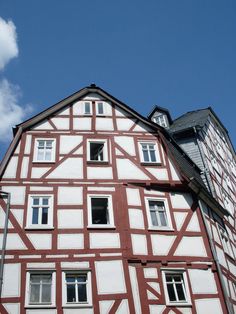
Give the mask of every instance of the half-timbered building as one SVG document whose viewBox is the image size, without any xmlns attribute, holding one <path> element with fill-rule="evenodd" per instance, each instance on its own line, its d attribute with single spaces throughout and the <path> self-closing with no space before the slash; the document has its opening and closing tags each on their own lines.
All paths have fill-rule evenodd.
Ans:
<svg viewBox="0 0 236 314">
<path fill-rule="evenodd" d="M 218 262 L 208 225 L 211 218 L 207 219 L 204 213 L 209 210 L 221 220 L 230 215 L 224 204 L 218 202 L 206 188 L 199 168 L 182 150 L 167 130 L 141 115 L 100 88 L 92 84 L 14 128 L 14 138 L 1 164 L 0 173 L 1 178 L 0 221 L 2 249 L 0 312 L 14 314 L 72 314 L 76 313 L 87 314 L 126 314 L 209 313 L 220 314 L 233 313 L 224 279 L 229 277 L 227 272 L 223 274 Z M 8 226 L 3 223 L 9 213 Z M 223 255 L 225 248 L 219 244 Z M 216 231 L 211 223 L 212 233 Z"/>
</svg>

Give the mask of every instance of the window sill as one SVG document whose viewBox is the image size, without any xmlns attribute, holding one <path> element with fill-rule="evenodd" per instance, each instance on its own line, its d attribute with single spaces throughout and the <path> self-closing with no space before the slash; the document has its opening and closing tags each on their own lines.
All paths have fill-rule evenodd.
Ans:
<svg viewBox="0 0 236 314">
<path fill-rule="evenodd" d="M 65 308 L 91 308 L 93 307 L 92 304 L 87 304 L 78 303 L 74 304 L 63 304 L 62 307 Z"/>
<path fill-rule="evenodd" d="M 25 305 L 26 310 L 27 308 L 32 309 L 32 308 L 37 309 L 49 309 L 56 308 L 56 306 L 54 303 L 53 305 L 49 304 L 42 304 L 44 305 L 38 304 L 36 304 L 32 305 L 29 304 Z"/>
<path fill-rule="evenodd" d="M 160 166 L 163 165 L 159 162 L 141 162 L 141 165 L 146 166 Z"/>
<path fill-rule="evenodd" d="M 184 303 L 174 302 L 167 302 L 166 306 L 167 304 L 167 306 L 171 306 L 186 307 L 190 307 L 193 305 L 189 302 Z"/>
<path fill-rule="evenodd" d="M 116 226 L 112 225 L 89 225 L 88 224 L 87 229 L 116 229 Z"/>
<path fill-rule="evenodd" d="M 167 228 L 155 227 L 157 228 L 153 227 L 149 227 L 148 230 L 151 231 L 164 231 L 171 232 L 176 231 L 172 228 Z"/>
<path fill-rule="evenodd" d="M 91 164 L 102 165 L 107 165 L 110 163 L 107 161 L 101 161 L 91 160 L 87 160 L 87 164 Z"/>
<path fill-rule="evenodd" d="M 40 230 L 54 230 L 55 228 L 51 226 L 44 226 L 46 227 L 42 226 L 28 226 L 23 229 L 28 230 L 37 230 L 35 231 Z"/>
<path fill-rule="evenodd" d="M 36 164 L 34 163 L 41 164 L 51 164 L 55 163 L 55 160 L 48 161 L 44 161 L 40 160 L 40 161 L 37 160 L 33 160 L 32 163 Z"/>
</svg>

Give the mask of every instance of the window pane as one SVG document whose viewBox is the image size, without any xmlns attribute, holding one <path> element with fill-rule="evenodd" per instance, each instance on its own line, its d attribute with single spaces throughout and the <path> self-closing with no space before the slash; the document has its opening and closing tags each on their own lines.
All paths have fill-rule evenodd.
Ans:
<svg viewBox="0 0 236 314">
<path fill-rule="evenodd" d="M 143 150 L 143 158 L 145 162 L 148 162 L 149 161 L 149 157 L 148 152 L 147 150 Z"/>
<path fill-rule="evenodd" d="M 87 102 L 85 104 L 85 113 L 88 114 L 90 113 L 90 104 L 91 103 Z"/>
<path fill-rule="evenodd" d="M 179 301 L 184 301 L 186 300 L 182 284 L 176 284 L 176 288 L 178 296 Z"/>
<path fill-rule="evenodd" d="M 103 114 L 103 103 L 98 103 L 98 114 Z"/>
<path fill-rule="evenodd" d="M 51 140 L 47 140 L 46 143 L 46 147 L 48 148 L 52 148 L 52 145 L 53 141 Z"/>
<path fill-rule="evenodd" d="M 47 198 L 43 198 L 42 201 L 42 205 L 48 205 L 48 203 L 49 199 Z"/>
<path fill-rule="evenodd" d="M 108 199 L 106 198 L 92 198 L 91 200 L 92 218 L 92 224 L 107 224 L 109 223 L 108 210 Z"/>
<path fill-rule="evenodd" d="M 47 150 L 46 148 L 45 159 L 46 161 L 50 161 L 51 159 L 51 154 L 52 150 L 53 149 L 49 148 Z"/>
<path fill-rule="evenodd" d="M 78 287 L 78 292 L 79 302 L 85 302 L 87 301 L 87 297 L 86 284 L 79 284 Z"/>
<path fill-rule="evenodd" d="M 41 277 L 40 275 L 36 274 L 31 274 L 30 278 L 30 282 L 33 283 L 40 283 Z"/>
<path fill-rule="evenodd" d="M 103 161 L 104 159 L 104 151 L 103 153 L 104 147 L 104 143 L 90 143 L 90 160 L 92 160 Z"/>
<path fill-rule="evenodd" d="M 83 276 L 81 276 L 77 277 L 77 281 L 80 282 L 86 282 L 87 278 L 87 276 L 85 275 Z"/>
<path fill-rule="evenodd" d="M 67 287 L 67 302 L 76 302 L 76 296 L 75 289 L 75 285 L 68 284 Z"/>
<path fill-rule="evenodd" d="M 37 160 L 42 161 L 40 160 L 44 160 L 44 150 L 40 148 L 38 148 Z"/>
<path fill-rule="evenodd" d="M 51 302 L 51 284 L 43 284 L 42 287 L 42 302 L 49 303 Z"/>
<path fill-rule="evenodd" d="M 182 278 L 182 276 L 180 275 L 173 275 L 173 278 L 175 282 L 181 282 Z"/>
<path fill-rule="evenodd" d="M 39 211 L 38 207 L 33 207 L 32 210 L 32 224 L 38 224 L 38 219 Z"/>
<path fill-rule="evenodd" d="M 155 151 L 151 150 L 150 153 L 150 157 L 152 162 L 155 162 L 156 160 L 156 158 Z"/>
<path fill-rule="evenodd" d="M 48 224 L 48 207 L 42 207 L 42 224 Z"/>
<path fill-rule="evenodd" d="M 30 303 L 39 303 L 40 299 L 39 293 L 40 291 L 40 285 L 38 284 L 31 284 L 30 287 Z"/>
<path fill-rule="evenodd" d="M 158 226 L 158 222 L 156 214 L 156 212 L 154 211 L 149 212 L 151 213 L 151 218 L 153 227 L 154 226 Z"/>
<path fill-rule="evenodd" d="M 167 287 L 169 299 L 171 301 L 176 301 L 176 298 L 173 286 L 172 284 L 167 284 Z"/>
<path fill-rule="evenodd" d="M 70 283 L 73 282 L 74 284 L 75 280 L 75 276 L 66 276 L 66 282 Z"/>
<path fill-rule="evenodd" d="M 50 274 L 43 274 L 45 275 L 40 275 L 41 279 L 42 282 L 45 283 L 50 283 L 51 285 L 52 279 L 52 275 Z"/>
<path fill-rule="evenodd" d="M 39 198 L 33 198 L 33 205 L 39 205 Z"/>
<path fill-rule="evenodd" d="M 38 147 L 42 148 L 43 146 L 44 148 L 45 141 L 43 140 L 39 140 L 38 143 Z"/>
<path fill-rule="evenodd" d="M 165 212 L 159 212 L 159 214 L 161 226 L 167 226 L 167 223 L 166 216 Z"/>
</svg>

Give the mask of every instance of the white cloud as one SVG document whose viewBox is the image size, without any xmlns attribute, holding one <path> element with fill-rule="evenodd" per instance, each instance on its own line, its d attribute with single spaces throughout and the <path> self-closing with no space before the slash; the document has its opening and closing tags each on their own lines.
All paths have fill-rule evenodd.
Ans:
<svg viewBox="0 0 236 314">
<path fill-rule="evenodd" d="M 3 70 L 7 63 L 13 58 L 17 57 L 18 55 L 17 36 L 16 32 L 16 28 L 14 24 L 11 20 L 6 21 L 0 17 L 0 70 Z"/>
<path fill-rule="evenodd" d="M 27 105 L 23 107 L 18 105 L 19 99 L 21 95 L 21 92 L 19 87 L 10 83 L 4 78 L 0 83 L 0 116 L 1 120 L 0 125 L 0 141 L 9 141 L 12 137 L 12 127 L 21 122 L 31 111 L 31 107 Z"/>
</svg>

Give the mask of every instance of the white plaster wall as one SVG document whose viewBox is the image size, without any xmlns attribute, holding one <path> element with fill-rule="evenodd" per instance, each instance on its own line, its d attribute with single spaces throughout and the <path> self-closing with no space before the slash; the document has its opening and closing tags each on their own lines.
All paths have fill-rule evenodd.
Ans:
<svg viewBox="0 0 236 314">
<path fill-rule="evenodd" d="M 42 269 L 55 269 L 56 267 L 55 263 L 27 263 L 27 268 L 32 269 L 37 269 L 35 270 Z"/>
<path fill-rule="evenodd" d="M 90 248 L 94 249 L 101 248 L 120 248 L 120 238 L 119 233 L 90 233 L 89 237 L 90 239 Z"/>
<path fill-rule="evenodd" d="M 116 162 L 117 164 L 118 178 L 121 179 L 131 179 L 144 180 L 148 180 L 149 178 L 133 163 L 130 160 L 126 159 L 121 159 L 117 158 Z"/>
<path fill-rule="evenodd" d="M 5 297 L 19 297 L 20 295 L 20 288 L 21 268 L 20 264 L 6 264 L 5 262 L 4 266 L 3 277 L 2 295 L 3 299 Z"/>
<path fill-rule="evenodd" d="M 202 231 L 200 229 L 200 227 L 198 219 L 197 214 L 198 213 L 194 212 L 190 221 L 187 227 L 186 231 L 191 231 L 198 232 Z"/>
<path fill-rule="evenodd" d="M 81 187 L 59 187 L 58 190 L 58 205 L 79 205 L 83 204 L 83 194 L 82 196 L 83 188 Z"/>
<path fill-rule="evenodd" d="M 134 121 L 130 119 L 125 119 L 117 118 L 116 121 L 118 130 L 121 131 L 127 131 L 134 125 Z"/>
<path fill-rule="evenodd" d="M 178 232 L 181 228 L 188 214 L 187 212 L 174 212 L 174 216 L 176 224 L 176 225 Z"/>
<path fill-rule="evenodd" d="M 170 193 L 171 201 L 173 208 L 180 209 L 190 209 L 193 203 L 193 201 L 191 195 L 187 193 Z"/>
<path fill-rule="evenodd" d="M 24 154 L 30 154 L 31 149 L 32 135 L 29 135 L 29 133 L 26 137 L 25 147 L 24 152 Z"/>
<path fill-rule="evenodd" d="M 202 237 L 183 237 L 178 246 L 174 254 L 176 256 L 199 256 L 206 257 L 207 255 L 206 251 Z"/>
<path fill-rule="evenodd" d="M 23 186 L 2 186 L 2 190 L 7 192 L 11 193 L 11 205 L 24 205 L 25 199 L 25 187 Z"/>
<path fill-rule="evenodd" d="M 114 303 L 114 301 L 112 300 L 107 300 L 105 301 L 101 301 L 99 302 L 99 306 L 100 314 L 109 314 L 109 312 L 112 307 Z"/>
<path fill-rule="evenodd" d="M 92 122 L 91 118 L 87 118 L 89 117 L 85 118 L 73 118 L 73 129 L 76 130 L 91 130 L 91 120 Z"/>
<path fill-rule="evenodd" d="M 26 314 L 56 314 L 57 312 L 57 310 L 55 309 L 27 309 L 26 312 Z"/>
<path fill-rule="evenodd" d="M 225 257 L 223 250 L 222 250 L 216 246 L 215 246 L 217 254 L 220 264 L 226 268 L 226 269 L 228 268 Z"/>
<path fill-rule="evenodd" d="M 116 312 L 116 314 L 128 314 L 130 313 L 129 309 L 128 300 L 122 300 L 121 303 L 118 308 Z"/>
<path fill-rule="evenodd" d="M 21 168 L 21 172 L 20 177 L 22 178 L 26 178 L 28 173 L 29 157 L 23 157 Z"/>
<path fill-rule="evenodd" d="M 0 229 L 3 229 L 5 225 L 5 222 L 6 216 L 5 212 L 1 206 L 0 207 Z M 10 229 L 14 228 L 13 227 L 9 219 L 8 220 L 8 228 Z"/>
<path fill-rule="evenodd" d="M 11 211 L 14 216 L 21 227 L 23 227 L 23 220 L 24 210 L 22 209 L 11 209 Z"/>
<path fill-rule="evenodd" d="M 78 135 L 61 135 L 60 138 L 60 154 L 68 154 L 70 152 L 77 146 L 82 142 L 83 137 Z"/>
<path fill-rule="evenodd" d="M 48 175 L 47 178 L 60 178 L 75 179 L 79 179 L 83 178 L 83 159 L 81 158 L 74 157 L 72 158 L 68 158 L 64 160 L 61 164 L 57 166 L 57 168 Z"/>
<path fill-rule="evenodd" d="M 55 117 L 57 118 L 53 118 L 51 119 L 54 124 L 58 130 L 68 130 L 69 128 L 69 118 L 61 118 Z"/>
<path fill-rule="evenodd" d="M 170 168 L 172 177 L 172 179 L 177 181 L 181 181 L 181 178 L 176 169 L 171 160 L 169 159 Z"/>
<path fill-rule="evenodd" d="M 214 275 L 210 269 L 206 270 L 198 269 L 190 269 L 188 270 L 191 283 L 191 287 L 194 294 L 213 294 L 218 292 L 215 280 Z"/>
<path fill-rule="evenodd" d="M 73 115 L 83 115 L 84 113 L 84 101 L 78 101 L 74 103 L 72 107 L 73 113 Z"/>
<path fill-rule="evenodd" d="M 83 100 L 104 100 L 102 96 L 100 94 L 96 93 L 91 93 L 87 94 L 84 98 L 83 96 Z"/>
<path fill-rule="evenodd" d="M 10 159 L 10 160 L 4 172 L 3 178 L 15 178 L 16 176 L 17 167 L 18 161 L 18 157 L 16 156 L 12 156 Z"/>
<path fill-rule="evenodd" d="M 150 132 L 154 131 L 145 124 L 141 122 L 140 122 L 135 126 L 134 131 L 135 132 L 146 132 L 144 133 L 149 132 Z"/>
<path fill-rule="evenodd" d="M 152 194 L 151 195 L 165 196 L 165 193 L 160 191 L 155 190 L 151 190 L 150 188 L 150 190 L 144 189 L 144 193 L 148 195 Z"/>
<path fill-rule="evenodd" d="M 137 234 L 131 234 L 131 238 L 133 254 L 142 255 L 146 255 L 148 254 L 147 245 L 147 240 L 145 235 Z"/>
<path fill-rule="evenodd" d="M 47 167 L 32 167 L 31 176 L 31 178 L 40 178 L 51 168 Z"/>
<path fill-rule="evenodd" d="M 75 233 L 73 234 L 59 234 L 58 237 L 58 249 L 83 249 L 84 247 L 84 238 L 83 234 L 79 234 Z"/>
<path fill-rule="evenodd" d="M 128 205 L 132 205 L 139 206 L 141 205 L 141 202 L 139 190 L 137 189 L 126 188 L 127 201 Z"/>
<path fill-rule="evenodd" d="M 169 180 L 168 173 L 166 169 L 161 169 L 146 167 L 147 170 L 154 176 L 159 180 Z"/>
<path fill-rule="evenodd" d="M 144 225 L 143 213 L 142 210 L 138 209 L 129 209 L 129 218 L 130 228 L 135 229 L 143 229 L 145 228 Z"/>
<path fill-rule="evenodd" d="M 64 269 L 88 269 L 90 265 L 89 266 L 89 262 L 61 262 L 61 268 Z"/>
<path fill-rule="evenodd" d="M 126 117 L 128 115 L 127 112 L 117 106 L 115 106 L 115 112 L 116 116 L 121 117 Z"/>
<path fill-rule="evenodd" d="M 27 235 L 31 242 L 35 248 L 36 249 L 40 250 L 41 249 L 51 249 L 52 243 L 52 238 L 51 234 L 33 234 L 28 233 Z"/>
<path fill-rule="evenodd" d="M 6 249 L 9 250 L 23 250 L 27 249 L 25 245 L 18 234 L 8 234 L 7 236 Z M 3 236 L 4 235 L 0 234 L 0 247 L 2 247 L 2 244 Z"/>
<path fill-rule="evenodd" d="M 144 268 L 144 277 L 147 278 L 154 278 L 152 279 L 158 278 L 158 273 L 156 268 L 155 268 L 149 267 L 151 268 Z"/>
<path fill-rule="evenodd" d="M 93 308 L 85 308 L 81 307 L 83 308 L 78 308 L 72 309 L 74 308 L 68 309 L 70 308 L 66 309 L 63 309 L 63 314 L 93 314 L 94 312 Z"/>
<path fill-rule="evenodd" d="M 92 187 L 88 187 L 87 190 L 90 191 L 102 191 L 106 192 L 109 191 L 113 192 L 115 191 L 115 187 L 105 187 L 91 186 Z"/>
<path fill-rule="evenodd" d="M 220 300 L 216 298 L 211 298 L 213 299 L 203 299 L 195 300 L 196 310 L 197 314 L 205 314 L 209 313 L 216 314 L 223 314 L 222 308 L 220 302 Z"/>
<path fill-rule="evenodd" d="M 87 167 L 87 175 L 88 179 L 112 179 L 113 177 L 112 167 Z"/>
<path fill-rule="evenodd" d="M 113 123 L 112 119 L 108 118 L 96 118 L 96 127 L 95 125 L 96 130 L 105 131 L 113 131 L 114 129 Z"/>
<path fill-rule="evenodd" d="M 70 107 L 67 107 L 63 109 L 59 112 L 56 114 L 60 116 L 61 115 L 70 115 Z"/>
<path fill-rule="evenodd" d="M 50 123 L 46 120 L 43 121 L 43 122 L 36 125 L 37 126 L 32 127 L 32 129 L 37 130 L 53 130 L 53 128 Z"/>
<path fill-rule="evenodd" d="M 177 236 L 173 236 L 159 235 L 153 234 L 151 235 L 151 239 L 152 245 L 153 255 L 167 255 L 176 237 Z"/>
<path fill-rule="evenodd" d="M 139 291 L 139 287 L 137 277 L 136 268 L 132 266 L 129 266 L 129 273 L 131 285 L 132 292 L 134 303 L 135 310 L 135 314 L 142 314 L 140 299 Z"/>
<path fill-rule="evenodd" d="M 20 314 L 20 303 L 3 303 L 4 306 L 7 311 L 8 314 Z"/>
<path fill-rule="evenodd" d="M 133 137 L 123 136 L 115 136 L 114 139 L 117 144 L 126 151 L 129 155 L 134 156 L 136 155 L 134 141 Z"/>
<path fill-rule="evenodd" d="M 153 305 L 149 305 L 149 308 L 150 314 L 162 314 L 165 308 L 165 306 L 163 305 L 159 305 L 151 304 Z"/>
<path fill-rule="evenodd" d="M 57 211 L 58 219 L 58 228 L 61 229 L 81 228 L 83 228 L 83 210 L 73 209 L 74 210 L 67 209 L 63 210 L 63 209 Z"/>
<path fill-rule="evenodd" d="M 95 262 L 96 276 L 98 293 L 99 295 L 103 294 L 107 294 L 126 293 L 126 288 L 124 275 L 123 264 L 121 260 L 113 260 L 111 261 L 99 261 Z M 112 279 L 112 285 L 111 282 L 111 277 Z"/>
</svg>

